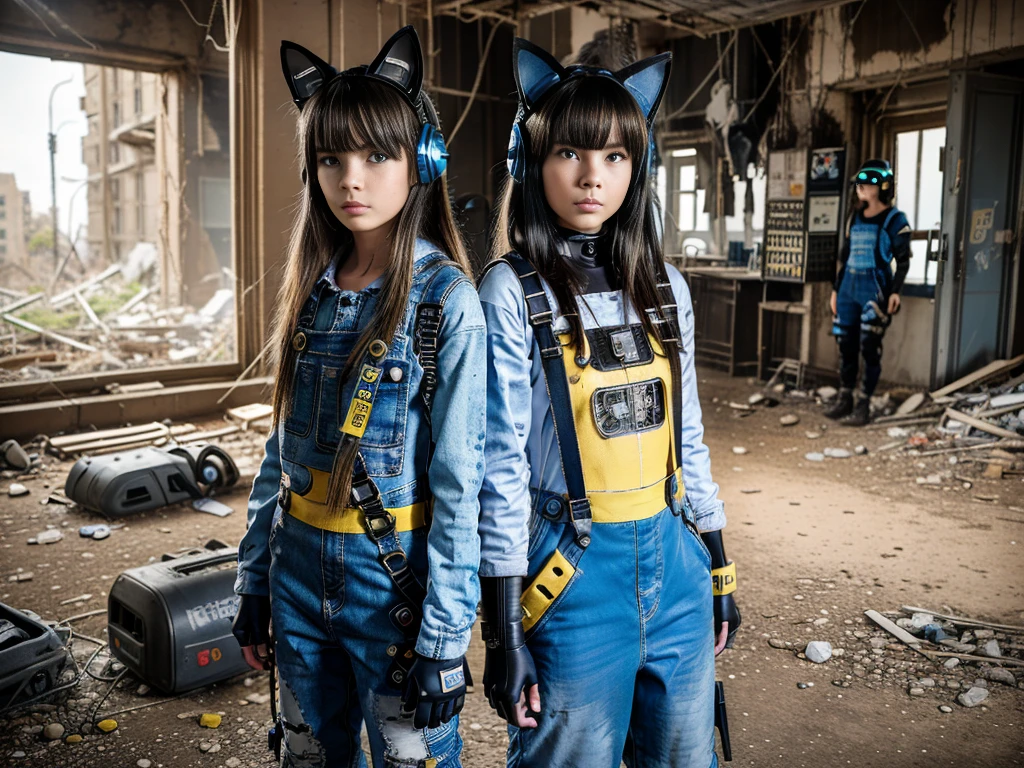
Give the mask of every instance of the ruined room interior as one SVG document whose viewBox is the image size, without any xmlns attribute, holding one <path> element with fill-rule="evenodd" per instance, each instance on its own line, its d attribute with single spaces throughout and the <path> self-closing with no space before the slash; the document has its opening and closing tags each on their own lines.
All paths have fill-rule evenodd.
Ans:
<svg viewBox="0 0 1024 768">
<path fill-rule="evenodd" d="M 733 760 L 742 765 L 920 765 L 1015 765 L 1024 760 L 1024 558 L 1024 269 L 1024 2 L 1017 0 L 690 0 L 515 2 L 508 0 L 115 0 L 15 0 L 0 7 L 0 70 L 40 71 L 39 134 L 21 151 L 41 168 L 41 192 L 19 187 L 20 172 L 0 166 L 0 499 L 0 604 L 31 610 L 53 639 L 47 679 L 0 702 L 0 763 L 7 765 L 271 765 L 265 736 L 270 714 L 266 675 L 245 668 L 229 630 L 216 648 L 222 671 L 192 688 L 168 690 L 129 667 L 109 645 L 109 627 L 126 620 L 109 597 L 119 573 L 173 557 L 198 557 L 235 548 L 246 529 L 246 501 L 271 428 L 273 376 L 267 351 L 300 180 L 295 153 L 295 114 L 280 71 L 279 41 L 297 40 L 339 69 L 367 62 L 400 25 L 414 24 L 427 51 L 425 87 L 438 105 L 449 148 L 448 185 L 475 268 L 486 264 L 516 101 L 511 64 L 512 40 L 524 36 L 566 62 L 592 44 L 616 62 L 671 51 L 673 75 L 655 126 L 658 198 L 666 259 L 682 271 L 691 292 L 705 438 L 729 516 L 730 551 L 742 569 L 744 626 L 735 646 L 716 660 L 729 697 Z M 829 302 L 857 167 L 880 156 L 894 165 L 897 204 L 910 222 L 912 256 L 900 307 L 882 347 L 882 379 L 867 428 L 844 427 L 821 416 L 837 391 L 839 358 Z M 128 451 L 181 449 L 179 464 L 209 444 L 231 457 L 206 502 L 183 492 L 146 511 L 89 509 L 68 495 L 76 463 Z M 466 766 L 503 766 L 507 734 L 476 686 L 462 716 Z M 808 661 L 807 642 L 830 641 L 831 659 Z M 482 676 L 483 647 L 476 629 L 469 664 Z M 53 126 L 55 100 L 81 133 Z M 51 61 L 67 68 L 70 88 L 48 74 Z M 52 169 L 61 157 L 76 169 L 74 179 Z"/>
</svg>

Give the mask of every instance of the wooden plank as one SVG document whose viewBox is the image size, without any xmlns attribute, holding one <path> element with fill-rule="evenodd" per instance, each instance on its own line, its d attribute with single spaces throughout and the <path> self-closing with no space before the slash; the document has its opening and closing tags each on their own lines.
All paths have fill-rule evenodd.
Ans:
<svg viewBox="0 0 1024 768">
<path fill-rule="evenodd" d="M 1007 632 L 1024 633 L 1024 626 L 1020 626 L 1001 624 L 940 613 L 924 608 L 909 606 L 901 606 L 902 611 L 910 614 L 917 613 L 925 613 L 931 615 L 935 618 L 945 620 L 962 626 L 988 628 Z"/>
<path fill-rule="evenodd" d="M 111 313 L 108 317 L 113 318 L 126 314 L 143 301 L 152 293 L 152 289 L 148 287 L 144 287 L 123 305 L 118 309 Z"/>
<path fill-rule="evenodd" d="M 57 448 L 64 448 L 77 443 L 82 443 L 149 432 L 163 426 L 157 422 L 148 423 L 113 429 L 98 431 L 81 432 L 76 434 L 56 436 L 48 439 L 49 444 Z"/>
<path fill-rule="evenodd" d="M 185 443 L 204 441 L 236 433 L 242 431 L 243 427 L 237 424 L 233 424 L 228 426 L 212 430 L 191 433 L 178 438 L 178 442 Z"/>
<path fill-rule="evenodd" d="M 265 398 L 273 384 L 273 377 L 260 377 L 241 382 L 221 381 L 184 385 L 151 392 L 77 396 L 73 399 L 42 401 L 21 400 L 14 404 L 0 406 L 0 421 L 4 426 L 5 437 L 27 440 L 37 435 L 83 430 L 89 426 L 112 427 L 128 422 L 139 423 L 160 419 L 185 420 L 205 416 L 217 418 L 223 415 L 224 408 L 247 404 Z M 218 402 L 227 390 L 234 389 L 226 401 Z"/>
<path fill-rule="evenodd" d="M 920 640 L 901 628 L 893 622 L 876 611 L 872 610 L 866 610 L 865 615 L 888 632 L 912 649 L 929 658 L 930 658 L 929 652 L 922 649 L 920 644 Z"/>
<path fill-rule="evenodd" d="M 46 294 L 40 292 L 17 300 L 6 306 L 0 307 L 0 311 L 7 313 L 20 309 L 27 305 L 35 302 L 43 298 Z"/>
<path fill-rule="evenodd" d="M 52 362 L 56 361 L 57 353 L 54 351 L 40 350 L 40 351 L 16 354 L 0 358 L 0 368 L 9 369 L 19 368 L 26 365 L 36 362 Z"/>
<path fill-rule="evenodd" d="M 20 319 L 5 313 L 0 315 L 0 319 L 8 323 L 29 331 L 34 332 L 68 345 L 80 350 L 88 352 L 94 352 L 99 351 L 94 347 L 77 341 L 48 330 L 42 328 L 30 322 Z"/>
<path fill-rule="evenodd" d="M 918 458 L 966 451 L 983 450 L 991 449 L 996 447 L 1003 448 L 1009 448 L 1024 449 L 1024 439 L 1012 440 L 997 441 L 967 446 L 945 448 L 922 452 L 916 455 Z"/>
<path fill-rule="evenodd" d="M 74 297 L 85 313 L 91 323 L 105 333 L 109 333 L 109 328 L 101 321 L 92 308 L 78 290 L 75 290 Z"/>
<path fill-rule="evenodd" d="M 998 373 L 1011 369 L 1024 361 L 1024 354 L 1008 360 L 996 360 L 957 380 L 941 388 L 930 393 L 932 399 L 953 393 Z"/>
<path fill-rule="evenodd" d="M 72 301 L 76 292 L 82 292 L 102 282 L 116 274 L 120 273 L 122 268 L 120 264 L 114 264 L 99 274 L 87 280 L 82 283 L 51 298 L 51 306 L 57 308 Z"/>
<path fill-rule="evenodd" d="M 169 437 L 169 431 L 166 426 L 160 425 L 163 429 L 140 434 L 73 445 L 63 450 L 65 455 L 74 455 L 101 452 L 106 452 L 113 449 L 125 450 L 143 445 L 148 445 L 166 441 Z"/>
<path fill-rule="evenodd" d="M 945 416 L 983 431 L 996 436 L 1011 439 L 1022 437 L 1015 432 L 999 427 L 981 419 L 976 418 L 963 413 L 952 408 L 947 408 L 945 412 Z"/>
</svg>

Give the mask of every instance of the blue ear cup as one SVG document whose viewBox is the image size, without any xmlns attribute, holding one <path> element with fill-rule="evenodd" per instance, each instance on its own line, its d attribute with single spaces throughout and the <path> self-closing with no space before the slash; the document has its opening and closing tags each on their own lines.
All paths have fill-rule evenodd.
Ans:
<svg viewBox="0 0 1024 768">
<path fill-rule="evenodd" d="M 509 173 L 515 182 L 521 183 L 525 174 L 525 152 L 520 124 L 518 120 L 513 126 L 510 136 L 506 165 Z"/>
<path fill-rule="evenodd" d="M 417 166 L 419 183 L 428 184 L 437 179 L 445 172 L 449 155 L 446 149 L 444 138 L 434 125 L 428 122 L 423 125 L 417 146 Z"/>
</svg>

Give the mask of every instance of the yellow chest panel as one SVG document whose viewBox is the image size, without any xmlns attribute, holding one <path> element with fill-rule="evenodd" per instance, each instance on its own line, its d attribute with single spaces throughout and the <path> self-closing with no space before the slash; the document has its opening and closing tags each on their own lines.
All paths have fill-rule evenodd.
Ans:
<svg viewBox="0 0 1024 768">
<path fill-rule="evenodd" d="M 670 362 L 656 340 L 644 334 L 639 326 L 592 329 L 585 338 L 586 365 L 579 365 L 566 334 L 560 337 L 587 489 L 596 522 L 606 519 L 636 519 L 655 514 L 665 507 L 664 482 L 678 467 L 673 444 L 672 383 Z"/>
</svg>

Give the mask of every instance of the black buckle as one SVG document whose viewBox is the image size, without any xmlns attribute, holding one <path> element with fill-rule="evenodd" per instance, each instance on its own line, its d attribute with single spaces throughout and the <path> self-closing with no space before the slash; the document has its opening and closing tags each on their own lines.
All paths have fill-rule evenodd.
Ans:
<svg viewBox="0 0 1024 768">
<path fill-rule="evenodd" d="M 380 563 L 390 577 L 394 578 L 396 575 L 400 574 L 408 568 L 408 560 L 404 552 L 400 551 L 393 551 L 379 556 Z M 399 566 L 392 567 L 391 562 L 394 558 L 401 561 Z"/>
<path fill-rule="evenodd" d="M 365 521 L 367 525 L 370 536 L 376 541 L 386 537 L 395 531 L 396 525 L 396 521 L 393 515 L 385 511 L 383 515 L 365 515 Z"/>
<path fill-rule="evenodd" d="M 374 503 L 380 502 L 381 498 L 377 485 L 368 479 L 364 482 L 360 481 L 353 483 L 351 490 L 351 495 L 354 502 L 361 509 Z"/>
</svg>

